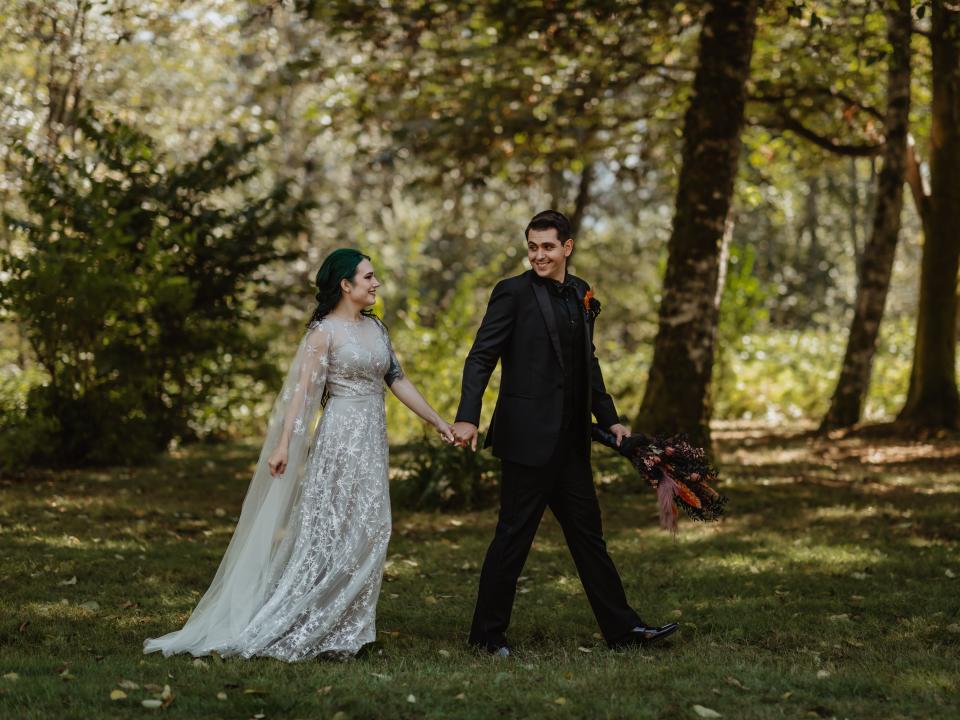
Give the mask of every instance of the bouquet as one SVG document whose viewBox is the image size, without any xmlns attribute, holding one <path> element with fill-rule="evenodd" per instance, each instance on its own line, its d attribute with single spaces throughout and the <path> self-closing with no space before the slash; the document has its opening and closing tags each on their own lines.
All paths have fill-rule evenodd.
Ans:
<svg viewBox="0 0 960 720">
<path fill-rule="evenodd" d="M 616 436 L 609 431 L 593 423 L 590 434 L 594 440 L 615 450 L 627 458 L 657 492 L 660 523 L 662 527 L 676 532 L 677 527 L 678 507 L 682 507 L 689 517 L 698 521 L 715 521 L 722 515 L 727 498 L 712 488 L 710 483 L 716 483 L 718 478 L 716 469 L 710 465 L 702 448 L 693 446 L 685 435 L 681 434 L 665 437 L 661 436 L 651 437 L 641 434 L 634 434 L 623 439 L 617 447 Z"/>
</svg>

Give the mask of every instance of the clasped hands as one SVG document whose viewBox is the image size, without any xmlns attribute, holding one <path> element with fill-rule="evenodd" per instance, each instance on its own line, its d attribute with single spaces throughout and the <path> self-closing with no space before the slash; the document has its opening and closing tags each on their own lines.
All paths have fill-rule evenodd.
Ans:
<svg viewBox="0 0 960 720">
<path fill-rule="evenodd" d="M 477 446 L 478 427 L 471 423 L 464 421 L 458 421 L 449 427 L 454 439 L 453 443 L 459 447 L 464 448 L 468 445 L 476 452 Z M 617 422 L 608 429 L 614 434 L 617 440 L 618 447 L 625 437 L 630 437 L 631 433 L 630 428 Z"/>
</svg>

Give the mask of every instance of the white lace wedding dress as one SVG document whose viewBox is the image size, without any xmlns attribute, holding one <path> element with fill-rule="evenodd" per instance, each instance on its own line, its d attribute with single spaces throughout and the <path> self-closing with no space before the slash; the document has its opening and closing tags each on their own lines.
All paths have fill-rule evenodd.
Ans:
<svg viewBox="0 0 960 720">
<path fill-rule="evenodd" d="M 239 522 L 213 582 L 181 630 L 144 642 L 144 652 L 263 656 L 294 662 L 324 654 L 353 654 L 375 638 L 375 614 L 391 527 L 388 481 L 388 453 L 384 406 L 384 380 L 389 384 L 403 375 L 384 326 L 371 316 L 352 323 L 328 316 L 307 330 L 272 413 L 266 441 L 245 499 Z M 273 479 L 266 464 L 285 426 L 291 429 L 286 472 Z M 329 396 L 322 409 L 324 389 Z"/>
</svg>

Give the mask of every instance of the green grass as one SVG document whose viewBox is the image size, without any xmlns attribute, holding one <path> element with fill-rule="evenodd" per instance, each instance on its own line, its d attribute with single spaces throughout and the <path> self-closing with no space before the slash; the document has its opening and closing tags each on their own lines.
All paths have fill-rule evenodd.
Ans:
<svg viewBox="0 0 960 720">
<path fill-rule="evenodd" d="M 231 532 L 256 452 L 254 446 L 196 447 L 147 468 L 41 474 L 0 481 L 2 536 L 0 659 L 0 717 L 17 718 L 181 717 L 350 718 L 532 717 L 695 718 L 694 704 L 714 709 L 726 718 L 954 718 L 960 716 L 960 443 L 948 439 L 918 443 L 857 439 L 814 441 L 801 434 L 740 430 L 718 431 L 730 517 L 710 527 L 685 522 L 676 541 L 655 527 L 653 493 L 640 489 L 625 466 L 599 450 L 597 471 L 608 543 L 634 605 L 653 624 L 679 619 L 684 626 L 672 644 L 641 651 L 608 651 L 602 643 L 557 525 L 547 516 L 525 570 L 510 635 L 518 653 L 507 660 L 478 655 L 464 647 L 480 562 L 494 525 L 495 511 L 435 515 L 395 510 L 395 528 L 378 617 L 379 642 L 362 657 L 348 662 L 316 661 L 290 665 L 268 660 L 142 656 L 141 640 L 179 627 L 210 580 Z M 174 700 L 163 710 L 145 709 L 140 701 L 157 696 L 169 684 Z M 109 699 L 122 680 L 138 684 L 124 699 Z"/>
</svg>

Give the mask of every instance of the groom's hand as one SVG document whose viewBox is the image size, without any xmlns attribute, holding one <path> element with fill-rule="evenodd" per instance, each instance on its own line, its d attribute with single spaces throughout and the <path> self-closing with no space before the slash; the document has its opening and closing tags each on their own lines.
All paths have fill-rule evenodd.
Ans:
<svg viewBox="0 0 960 720">
<path fill-rule="evenodd" d="M 457 442 L 458 446 L 465 447 L 469 443 L 473 451 L 477 450 L 477 439 L 478 427 L 466 421 L 457 421 L 452 426 L 452 430 Z"/>
<path fill-rule="evenodd" d="M 615 435 L 617 442 L 617 446 L 619 447 L 623 438 L 632 436 L 630 428 L 619 423 L 610 426 L 609 430 Z"/>
</svg>

